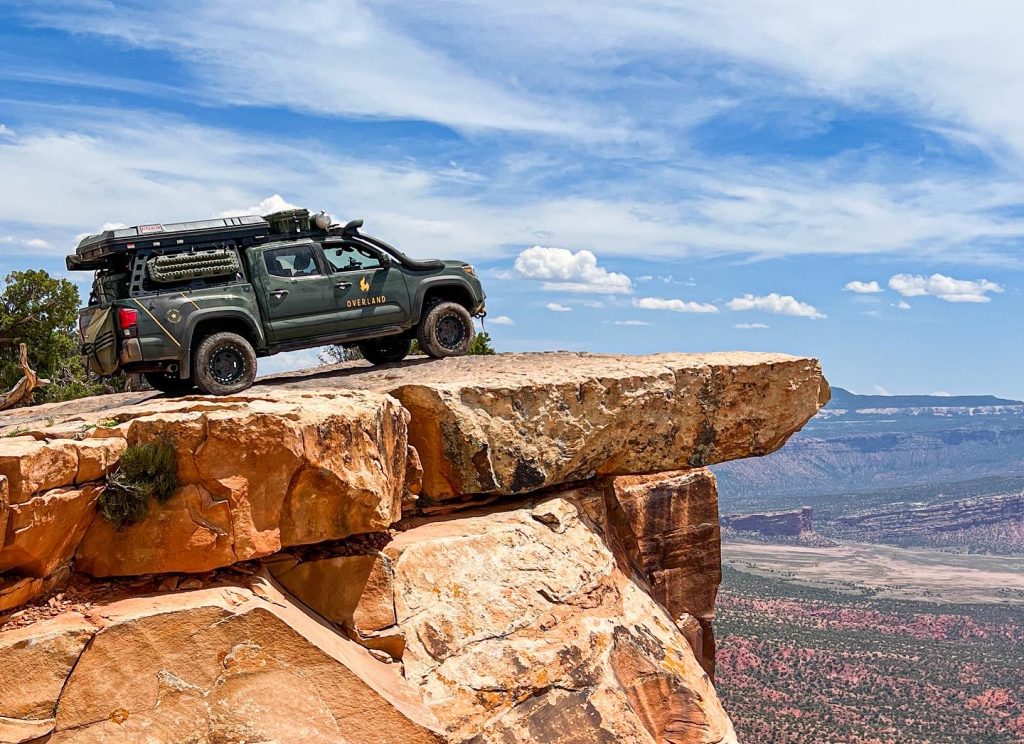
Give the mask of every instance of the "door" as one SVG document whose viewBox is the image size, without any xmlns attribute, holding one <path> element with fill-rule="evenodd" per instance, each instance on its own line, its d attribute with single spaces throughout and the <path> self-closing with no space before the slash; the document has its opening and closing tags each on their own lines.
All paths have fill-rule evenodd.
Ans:
<svg viewBox="0 0 1024 744">
<path fill-rule="evenodd" d="M 270 338 L 276 343 L 328 334 L 336 328 L 337 308 L 332 279 L 317 261 L 313 243 L 296 243 L 280 247 L 267 247 L 256 257 L 254 269 L 259 274 L 261 286 L 260 297 Z"/>
<path fill-rule="evenodd" d="M 359 242 L 352 241 L 339 245 L 328 245 L 323 247 L 324 255 L 331 270 L 340 329 L 346 331 L 385 325 L 399 325 L 408 321 L 410 316 L 409 297 L 405 276 L 401 268 L 391 259 L 375 248 Z"/>
</svg>

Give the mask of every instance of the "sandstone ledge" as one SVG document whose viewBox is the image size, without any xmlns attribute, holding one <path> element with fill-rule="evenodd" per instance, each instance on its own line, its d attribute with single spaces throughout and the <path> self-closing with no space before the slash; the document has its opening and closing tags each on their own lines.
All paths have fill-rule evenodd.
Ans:
<svg viewBox="0 0 1024 744">
<path fill-rule="evenodd" d="M 600 475 L 654 473 L 767 454 L 777 449 L 829 400 L 830 391 L 816 359 L 761 353 L 662 354 L 638 356 L 555 352 L 457 358 L 356 373 L 350 369 L 331 384 L 354 385 L 392 394 L 411 412 L 409 441 L 418 451 L 424 467 L 423 497 L 437 501 L 476 493 L 515 494 Z M 305 388 L 309 380 L 285 378 L 279 384 Z"/>
</svg>

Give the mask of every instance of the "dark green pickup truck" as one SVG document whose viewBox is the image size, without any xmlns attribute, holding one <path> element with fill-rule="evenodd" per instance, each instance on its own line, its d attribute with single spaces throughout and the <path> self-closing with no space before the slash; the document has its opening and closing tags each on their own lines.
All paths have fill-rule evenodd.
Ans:
<svg viewBox="0 0 1024 744">
<path fill-rule="evenodd" d="M 360 232 L 361 220 L 335 225 L 325 213 L 311 216 L 307 210 L 290 210 L 262 217 L 236 217 L 115 229 L 84 238 L 67 261 L 68 269 L 96 271 L 89 305 L 80 312 L 80 328 L 87 365 L 98 374 L 143 373 L 153 387 L 166 392 L 184 392 L 196 387 L 209 394 L 232 394 L 248 388 L 256 377 L 257 359 L 280 352 L 329 345 L 357 346 L 368 361 L 377 364 L 401 361 L 409 352 L 414 338 L 424 353 L 434 357 L 465 355 L 474 337 L 473 317 L 485 315 L 483 288 L 472 266 L 461 261 L 415 260 L 382 241 Z"/>
</svg>

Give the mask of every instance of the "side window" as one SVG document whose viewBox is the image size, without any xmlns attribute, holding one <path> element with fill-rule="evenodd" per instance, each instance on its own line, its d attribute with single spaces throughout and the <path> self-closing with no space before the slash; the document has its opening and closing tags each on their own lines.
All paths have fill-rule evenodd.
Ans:
<svg viewBox="0 0 1024 744">
<path fill-rule="evenodd" d="M 285 278 L 303 277 L 320 275 L 320 271 L 316 263 L 311 245 L 297 245 L 266 251 L 263 255 L 266 268 L 270 275 Z"/>
<path fill-rule="evenodd" d="M 381 268 L 382 264 L 378 254 L 366 247 L 348 244 L 341 246 L 324 247 L 324 252 L 327 259 L 334 271 L 347 271 L 372 270 Z"/>
</svg>

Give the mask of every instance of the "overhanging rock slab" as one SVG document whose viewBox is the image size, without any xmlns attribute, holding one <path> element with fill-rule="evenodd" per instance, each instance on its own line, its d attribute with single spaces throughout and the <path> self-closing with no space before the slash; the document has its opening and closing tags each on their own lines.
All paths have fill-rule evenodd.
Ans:
<svg viewBox="0 0 1024 744">
<path fill-rule="evenodd" d="M 779 354 L 739 352 L 698 354 L 671 353 L 642 356 L 557 352 L 457 358 L 344 375 L 337 383 L 389 392 L 411 412 L 409 439 L 421 457 L 424 470 L 423 496 L 429 500 L 445 500 L 468 494 L 515 494 L 600 475 L 656 473 L 767 454 L 777 449 L 827 402 L 831 393 L 816 359 Z M 310 383 L 296 380 L 300 388 Z"/>
</svg>

